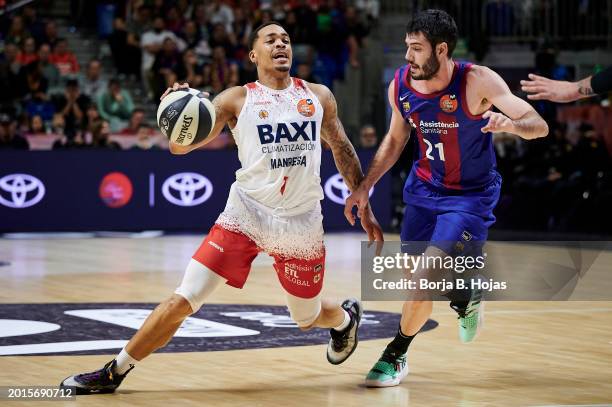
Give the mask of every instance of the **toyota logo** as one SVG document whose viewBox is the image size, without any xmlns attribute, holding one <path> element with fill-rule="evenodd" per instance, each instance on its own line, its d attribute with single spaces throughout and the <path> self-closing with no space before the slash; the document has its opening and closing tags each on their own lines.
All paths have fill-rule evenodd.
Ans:
<svg viewBox="0 0 612 407">
<path fill-rule="evenodd" d="M 338 173 L 328 179 L 325 183 L 324 188 L 325 194 L 327 198 L 336 203 L 342 205 L 344 205 L 347 197 L 350 195 L 350 191 L 344 182 L 342 178 L 341 174 Z M 369 192 L 370 197 L 373 193 L 375 188 L 371 188 Z"/>
<path fill-rule="evenodd" d="M 173 204 L 180 206 L 195 206 L 201 204 L 210 198 L 213 192 L 213 187 L 211 182 L 201 174 L 188 172 L 173 175 L 167 179 L 162 186 L 162 193 L 167 200 Z"/>
<path fill-rule="evenodd" d="M 28 174 L 11 174 L 0 178 L 0 203 L 5 206 L 12 208 L 26 208 L 35 205 L 42 200 L 45 194 L 45 188 L 43 183 L 37 178 Z"/>
</svg>

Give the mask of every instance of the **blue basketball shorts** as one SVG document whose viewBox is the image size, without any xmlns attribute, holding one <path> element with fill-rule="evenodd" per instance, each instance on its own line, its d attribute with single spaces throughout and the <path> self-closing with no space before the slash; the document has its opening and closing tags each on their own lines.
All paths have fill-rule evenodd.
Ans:
<svg viewBox="0 0 612 407">
<path fill-rule="evenodd" d="M 437 247 L 450 255 L 455 254 L 458 241 L 462 247 L 471 246 L 470 250 L 462 250 L 463 254 L 469 251 L 475 254 L 481 251 L 482 247 L 488 236 L 488 229 L 495 221 L 493 211 L 499 199 L 501 186 L 501 178 L 499 174 L 488 185 L 476 191 L 446 193 L 435 190 L 424 182 L 418 179 L 413 179 L 404 187 L 404 199 L 406 205 L 401 231 L 401 242 L 424 242 Z"/>
</svg>

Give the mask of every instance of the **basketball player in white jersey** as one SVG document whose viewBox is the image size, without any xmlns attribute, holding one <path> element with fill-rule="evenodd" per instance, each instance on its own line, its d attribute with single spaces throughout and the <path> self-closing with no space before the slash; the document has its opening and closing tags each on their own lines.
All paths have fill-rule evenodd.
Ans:
<svg viewBox="0 0 612 407">
<path fill-rule="evenodd" d="M 330 145 L 337 167 L 352 192 L 363 178 L 359 161 L 338 119 L 336 101 L 327 87 L 290 77 L 292 54 L 289 36 L 280 24 L 272 22 L 259 27 L 252 33 L 250 58 L 257 66 L 259 80 L 242 87 L 232 87 L 219 94 L 213 101 L 216 114 L 215 126 L 207 138 L 196 146 L 181 146 L 171 143 L 169 148 L 173 154 L 184 154 L 209 142 L 228 124 L 236 140 L 241 167 L 236 173 L 236 181 L 231 187 L 226 207 L 188 265 L 181 284 L 170 298 L 161 303 L 150 315 L 139 330 L 117 357 L 95 372 L 71 376 L 62 382 L 61 386 L 76 386 L 77 394 L 113 393 L 136 363 L 169 342 L 177 329 L 188 316 L 198 311 L 210 294 L 223 283 L 241 288 L 247 279 L 252 261 L 261 250 L 273 256 L 276 273 L 285 293 L 291 317 L 302 330 L 313 328 L 331 328 L 327 356 L 331 364 L 340 364 L 351 355 L 357 346 L 357 332 L 362 312 L 361 306 L 357 300 L 349 299 L 340 304 L 321 298 L 325 256 L 320 200 L 324 197 L 320 183 L 321 137 Z M 382 241 L 382 231 L 370 209 L 360 220 L 370 240 Z M 163 95 L 186 86 L 176 84 Z"/>
</svg>

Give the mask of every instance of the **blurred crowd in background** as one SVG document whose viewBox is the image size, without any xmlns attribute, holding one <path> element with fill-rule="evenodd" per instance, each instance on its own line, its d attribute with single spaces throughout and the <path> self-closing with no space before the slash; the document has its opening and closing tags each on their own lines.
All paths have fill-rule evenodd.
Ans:
<svg viewBox="0 0 612 407">
<path fill-rule="evenodd" d="M 175 81 L 187 81 L 194 87 L 215 94 L 228 87 L 247 83 L 256 80 L 256 68 L 248 59 L 248 37 L 254 27 L 271 20 L 282 22 L 291 37 L 294 57 L 291 75 L 332 87 L 344 78 L 347 67 L 360 70 L 360 52 L 367 47 L 369 36 L 382 25 L 379 0 L 232 0 L 169 1 L 159 0 L 133 0 L 105 2 L 112 5 L 105 32 L 100 32 L 100 3 L 91 1 L 70 1 L 72 19 L 64 29 L 79 33 L 99 27 L 94 39 L 108 54 L 79 61 L 53 17 L 39 15 L 52 0 L 40 0 L 0 16 L 0 149 L 75 149 L 79 148 L 142 149 L 167 148 L 155 124 L 155 105 L 163 91 Z M 539 102 L 534 105 L 549 123 L 550 133 L 546 139 L 526 142 L 514 136 L 502 134 L 494 135 L 499 169 L 504 178 L 503 194 L 496 212 L 498 219 L 497 227 L 560 232 L 592 231 L 607 233 L 612 229 L 612 217 L 600 217 L 612 203 L 612 126 L 608 94 L 570 105 Z M 472 25 L 457 0 L 439 0 L 434 4 L 456 15 L 460 29 L 470 51 L 479 60 L 487 53 L 489 35 L 543 28 L 533 24 L 526 26 L 519 17 L 529 3 L 545 17 L 545 2 L 467 1 L 464 5 L 479 3 L 484 24 Z M 532 71 L 554 79 L 575 80 L 572 69 L 557 63 L 555 57 L 561 44 L 539 43 Z M 374 150 L 385 134 L 381 128 L 366 122 L 351 130 L 349 136 L 358 148 Z M 395 179 L 394 227 L 398 226 L 402 210 L 401 193 L 402 181 L 410 167 L 413 147 L 411 143 L 394 169 Z M 577 2 L 578 20 L 597 22 L 609 13 L 603 2 L 599 13 L 588 12 L 600 1 Z M 209 148 L 235 148 L 230 132 L 224 132 Z M 573 31 L 566 27 L 559 33 L 571 37 Z M 380 78 L 373 78 L 370 86 L 380 86 Z M 488 27 L 486 35 L 476 29 L 482 25 Z M 519 87 L 506 77 L 514 91 Z M 340 110 L 353 107 L 340 104 Z M 606 46 L 595 41 L 593 47 Z"/>
<path fill-rule="evenodd" d="M 3 18 L 1 31 L 0 81 L 3 91 L 0 97 L 0 147 L 43 149 L 52 148 L 152 148 L 163 145 L 146 109 L 152 110 L 166 88 L 174 83 L 187 81 L 192 87 L 208 91 L 212 97 L 226 88 L 256 81 L 256 68 L 248 58 L 248 38 L 254 27 L 272 20 L 282 22 L 291 37 L 294 56 L 292 75 L 333 88 L 334 81 L 343 78 L 345 65 L 359 68 L 359 52 L 378 17 L 378 1 L 366 0 L 349 5 L 334 1 L 253 1 L 163 1 L 129 0 L 112 2 L 112 28 L 99 43 L 109 45 L 112 60 L 111 73 L 100 59 L 78 60 L 67 40 L 58 34 L 58 25 L 54 18 L 39 18 L 40 4 L 30 4 Z M 101 9 L 96 2 L 72 1 L 74 20 L 68 28 L 74 31 L 99 24 Z M 231 135 L 225 132 L 210 148 L 232 147 Z M 141 96 L 144 109 L 135 109 L 134 92 Z M 131 140 L 120 136 L 137 136 Z"/>
</svg>

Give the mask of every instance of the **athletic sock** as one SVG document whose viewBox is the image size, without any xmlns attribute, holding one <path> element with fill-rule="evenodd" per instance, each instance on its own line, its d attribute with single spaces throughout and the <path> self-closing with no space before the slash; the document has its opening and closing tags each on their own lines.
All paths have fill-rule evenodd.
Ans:
<svg viewBox="0 0 612 407">
<path fill-rule="evenodd" d="M 388 349 L 397 354 L 401 355 L 406 353 L 411 342 L 416 335 L 408 336 L 402 333 L 400 326 L 395 338 L 387 345 L 387 349 Z"/>
<path fill-rule="evenodd" d="M 122 375 L 130 369 L 135 366 L 138 361 L 129 355 L 124 348 L 116 358 L 117 364 L 115 368 L 115 373 Z"/>
<path fill-rule="evenodd" d="M 344 319 L 342 323 L 336 327 L 333 327 L 334 330 L 338 331 L 342 331 L 346 329 L 349 325 L 351 320 L 351 318 L 349 314 L 346 310 L 343 309 L 344 317 Z"/>
</svg>

